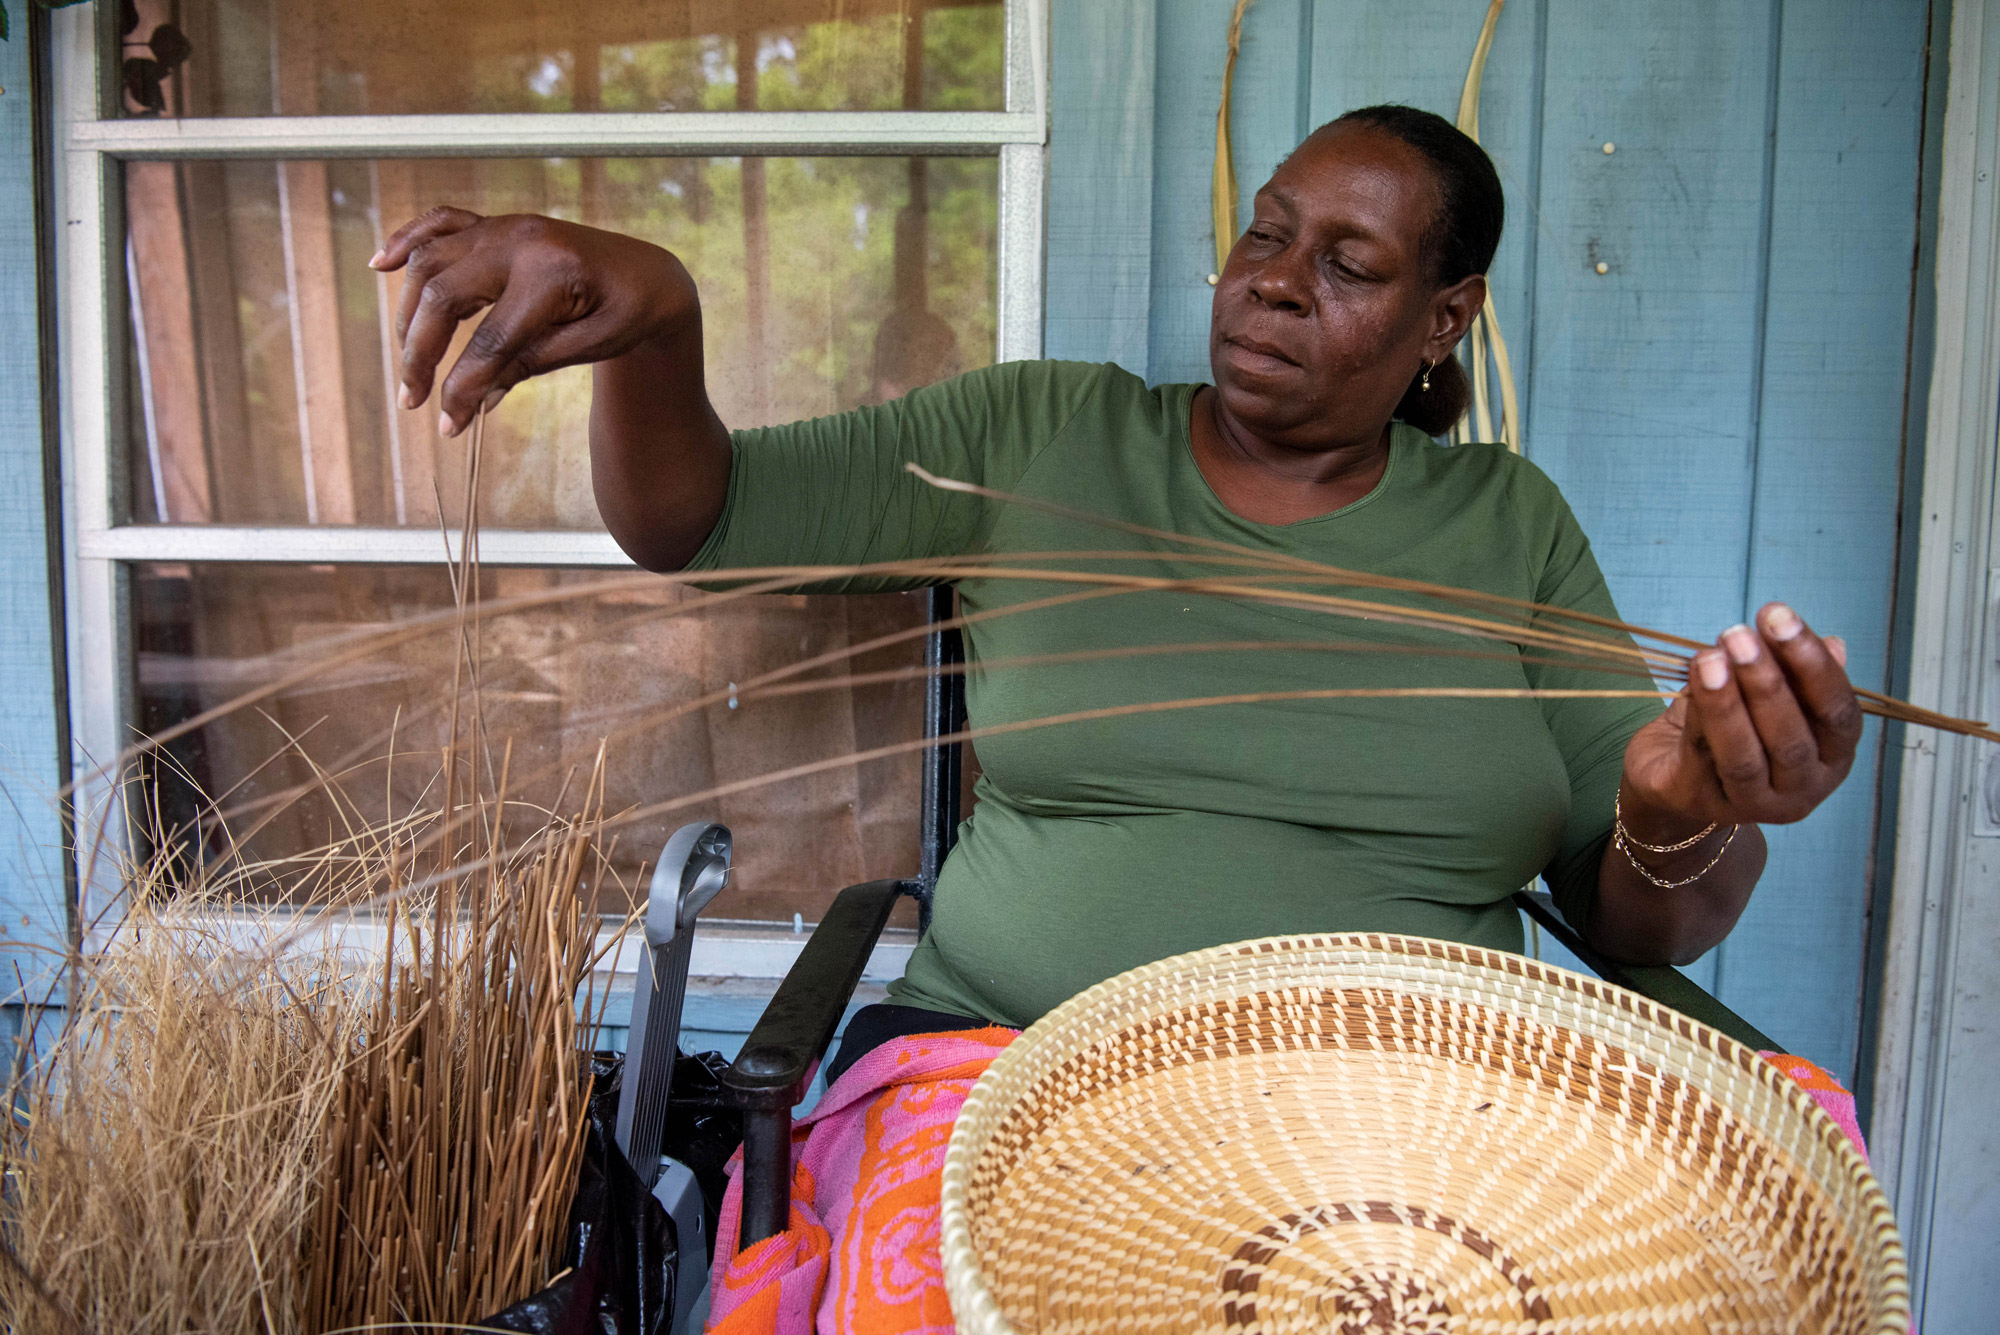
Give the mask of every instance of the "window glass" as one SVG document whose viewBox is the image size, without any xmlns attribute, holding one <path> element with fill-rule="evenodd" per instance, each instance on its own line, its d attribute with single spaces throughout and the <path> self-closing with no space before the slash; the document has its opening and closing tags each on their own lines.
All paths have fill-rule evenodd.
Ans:
<svg viewBox="0 0 2000 1335">
<path fill-rule="evenodd" d="M 127 516 L 137 523 L 435 525 L 462 512 L 463 438 L 440 440 L 435 401 L 412 413 L 394 406 L 392 373 L 400 351 L 392 327 L 403 278 L 366 267 L 385 232 L 441 201 L 489 214 L 537 212 L 635 234 L 675 251 L 702 288 L 709 389 L 726 424 L 743 428 L 846 410 L 990 362 L 996 345 L 997 159 L 820 157 L 129 162 L 125 167 L 132 367 L 125 460 Z M 482 516 L 495 528 L 597 528 L 590 488 L 586 428 L 590 371 L 579 367 L 518 386 L 487 421 Z"/>
<path fill-rule="evenodd" d="M 324 846 L 340 830 L 409 815 L 432 798 L 461 643 L 445 568 L 147 563 L 132 567 L 138 730 L 151 735 L 311 664 L 318 674 L 174 741 L 148 763 L 163 823 L 212 858 L 232 834 L 255 856 L 285 857 Z M 519 803 L 551 803 L 590 768 L 601 740 L 608 748 L 608 813 L 675 799 L 727 782 L 922 735 L 923 682 L 918 678 L 763 699 L 748 692 L 687 712 L 687 701 L 780 667 L 923 622 L 923 596 L 757 596 L 685 616 L 672 613 L 696 593 L 641 575 L 487 568 L 477 575 L 485 608 L 474 640 L 480 665 L 477 710 L 496 772 L 510 744 L 508 792 Z M 919 761 L 914 753 L 749 791 L 623 827 L 613 860 L 630 885 L 676 827 L 693 819 L 720 819 L 735 833 L 738 871 L 714 917 L 817 920 L 833 890 L 860 880 L 915 874 L 918 859 Z M 832 676 L 921 665 L 919 638 L 822 670 Z M 422 625 L 430 632 L 379 646 L 367 638 Z M 508 600 L 561 595 L 526 610 L 504 611 Z M 603 911 L 626 911 L 615 892 Z"/>
<path fill-rule="evenodd" d="M 487 0 L 345 0 L 341 3 L 265 0 L 128 0 L 120 53 L 126 114 L 213 117 L 616 111 L 1003 109 L 1003 6 L 991 0 L 529 0 L 500 4 Z"/>
</svg>

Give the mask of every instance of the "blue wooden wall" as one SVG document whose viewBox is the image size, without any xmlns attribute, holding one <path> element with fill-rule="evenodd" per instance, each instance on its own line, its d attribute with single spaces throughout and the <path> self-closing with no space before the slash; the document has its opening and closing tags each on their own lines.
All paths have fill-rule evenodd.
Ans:
<svg viewBox="0 0 2000 1335">
<path fill-rule="evenodd" d="M 37 327 L 37 282 L 27 0 L 0 0 L 10 12 L 12 40 L 0 43 L 0 233 L 0 804 L 0 996 L 0 1041 L 11 1038 L 18 1016 L 10 1004 L 19 990 L 14 969 L 30 980 L 59 952 L 67 930 L 60 829 L 55 803 L 59 788 L 56 671 L 51 617 Z"/>
<path fill-rule="evenodd" d="M 1580 517 L 1625 615 L 1645 624 L 1707 639 L 1773 597 L 1792 601 L 1815 626 L 1847 636 L 1857 681 L 1887 688 L 1929 0 L 1685 0 L 1643 7 L 1593 0 L 1508 0 L 1485 77 L 1481 130 L 1508 192 L 1509 224 L 1491 280 L 1522 383 L 1525 452 L 1556 479 Z M 1047 352 L 1053 356 L 1116 360 L 1156 382 L 1206 379 L 1211 256 L 1209 177 L 1229 4 L 1222 0 L 1053 0 Z M 1879 774 L 1879 732 L 1871 726 L 1862 763 L 1839 794 L 1804 824 L 1770 830 L 1772 863 L 1738 932 L 1689 972 L 1768 1032 L 1851 1080 L 1855 1067 Z M 1247 15 L 1233 116 L 1244 201 L 1305 131 L 1357 105 L 1398 100 L 1452 115 L 1486 5 L 1478 0 L 1256 0 Z"/>
</svg>

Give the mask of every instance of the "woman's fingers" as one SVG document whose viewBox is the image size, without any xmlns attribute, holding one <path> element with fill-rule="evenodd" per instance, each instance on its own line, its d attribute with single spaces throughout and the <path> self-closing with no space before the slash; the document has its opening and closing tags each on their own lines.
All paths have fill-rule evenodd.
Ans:
<svg viewBox="0 0 2000 1335">
<path fill-rule="evenodd" d="M 379 271 L 392 271 L 402 266 L 419 246 L 437 238 L 464 230 L 481 220 L 481 216 L 469 211 L 448 206 L 437 206 L 397 229 L 369 261 L 370 266 Z"/>
<path fill-rule="evenodd" d="M 1862 725 L 1861 709 L 1843 670 L 1847 647 L 1835 638 L 1820 639 L 1784 604 L 1770 604 L 1758 614 L 1759 630 L 1737 625 L 1724 633 L 1717 648 L 1700 651 L 1693 660 L 1689 689 L 1689 734 L 1698 734 L 1734 819 L 1785 823 L 1803 818 L 1839 783 L 1851 766 Z"/>
<path fill-rule="evenodd" d="M 433 281 L 450 270 L 475 251 L 485 229 L 475 230 L 470 228 L 426 240 L 411 250 L 406 259 L 405 278 L 399 298 L 395 333 L 399 340 L 407 338 L 409 327 Z"/>
<path fill-rule="evenodd" d="M 1770 786 L 1782 807 L 1771 819 L 1798 819 L 1816 802 L 1821 766 L 1819 741 L 1771 644 L 1753 628 L 1739 624 L 1725 632 L 1721 638 L 1752 725 L 1763 743 Z M 1804 797 L 1806 805 L 1794 814 L 1787 805 Z"/>
<path fill-rule="evenodd" d="M 1845 671 L 1845 644 L 1840 644 L 1837 654 L 1833 642 L 1820 639 L 1787 605 L 1774 602 L 1761 610 L 1759 620 L 1773 655 L 1779 661 L 1795 696 L 1808 718 L 1820 762 L 1845 774 L 1862 731 L 1863 715 Z"/>
<path fill-rule="evenodd" d="M 506 253 L 476 246 L 424 280 L 403 336 L 402 375 L 405 408 L 419 406 L 429 394 L 438 368 L 461 322 L 498 300 L 507 287 L 510 263 Z M 413 273 L 410 286 L 418 282 Z"/>
<path fill-rule="evenodd" d="M 402 268 L 406 273 L 395 324 L 402 348 L 400 403 L 406 410 L 418 407 L 439 386 L 440 430 L 449 437 L 465 429 L 479 410 L 524 378 L 568 364 L 617 357 L 662 328 L 689 328 L 698 336 L 698 304 L 690 278 L 670 254 L 645 242 L 530 214 L 484 218 L 462 210 L 438 208 L 400 229 L 370 262 L 378 270 Z M 462 322 L 486 310 L 448 376 L 442 366 Z"/>
<path fill-rule="evenodd" d="M 1755 811 L 1768 804 L 1770 793 L 1770 772 L 1763 741 L 1750 716 L 1728 653 L 1722 648 L 1711 648 L 1694 655 L 1689 687 L 1702 738 L 1706 742 L 1709 760 L 1732 808 L 1740 811 Z"/>
<path fill-rule="evenodd" d="M 449 437 L 464 429 L 481 406 L 544 367 L 522 362 L 524 352 L 539 340 L 568 305 L 565 295 L 554 287 L 523 288 L 517 285 L 506 289 L 474 331 L 440 388 L 441 433 Z"/>
<path fill-rule="evenodd" d="M 1669 703 L 1661 722 L 1673 730 L 1676 744 L 1674 750 L 1676 760 L 1673 796 L 1681 800 L 1667 804 L 1691 814 L 1704 813 L 1702 819 L 1719 819 L 1730 807 L 1729 798 L 1717 779 L 1712 762 L 1712 751 L 1694 689 L 1690 688 L 1677 694 Z"/>
</svg>

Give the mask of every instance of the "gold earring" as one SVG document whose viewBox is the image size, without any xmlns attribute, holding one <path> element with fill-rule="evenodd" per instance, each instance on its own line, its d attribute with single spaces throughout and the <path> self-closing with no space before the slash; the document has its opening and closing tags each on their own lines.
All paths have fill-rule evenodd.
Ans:
<svg viewBox="0 0 2000 1335">
<path fill-rule="evenodd" d="M 1422 372 L 1420 382 L 1420 391 L 1426 393 L 1430 391 L 1431 385 L 1430 381 L 1431 373 L 1435 363 L 1427 361 Z"/>
</svg>

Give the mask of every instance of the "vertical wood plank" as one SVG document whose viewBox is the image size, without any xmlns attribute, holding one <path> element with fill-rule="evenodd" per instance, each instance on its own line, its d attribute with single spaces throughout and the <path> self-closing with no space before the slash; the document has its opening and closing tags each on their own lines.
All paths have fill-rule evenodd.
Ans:
<svg viewBox="0 0 2000 1335">
<path fill-rule="evenodd" d="M 228 224 L 229 174 L 221 162 L 175 163 L 178 211 L 188 222 L 183 235 L 189 276 L 192 341 L 189 350 L 199 378 L 211 507 L 208 517 L 228 519 L 255 511 L 255 496 L 268 480 L 260 452 L 248 447 L 251 431 L 235 252 Z"/>
<path fill-rule="evenodd" d="M 20 6 L 11 6 L 17 24 L 13 39 L 0 48 L 0 182 L 0 624 L 7 631 L 0 639 L 0 795 L 7 802 L 0 820 L 0 979 L 0 1001 L 15 997 L 14 968 L 32 980 L 60 952 L 67 934 L 61 827 L 56 815 L 60 776 L 55 709 L 58 663 L 51 622 L 47 500 L 44 489 L 32 145 L 28 21 Z M 30 995 L 42 995 L 31 981 Z"/>
<path fill-rule="evenodd" d="M 1255 193 L 1311 129 L 1311 37 L 1315 15 L 1315 0 L 1256 0 L 1245 16 L 1232 108 L 1232 145 L 1238 183 L 1238 225 L 1249 223 Z M 1219 43 L 1214 59 L 1220 63 L 1225 49 Z M 1212 146 L 1201 162 L 1206 166 L 1213 154 Z"/>
<path fill-rule="evenodd" d="M 1549 0 L 1542 112 L 1542 155 L 1526 452 L 1558 482 L 1573 506 L 1626 617 L 1704 639 L 1739 616 L 1747 562 L 1776 51 L 1773 1 L 1693 0 L 1634 23 L 1630 13 L 1574 0 Z M 1704 987 L 1716 980 L 1712 956 L 1688 971 Z"/>
<path fill-rule="evenodd" d="M 1965 739 L 1912 734 L 1889 751 L 1895 805 L 1880 848 L 1887 856 L 1879 908 L 1879 1003 L 1864 1034 L 1871 1065 L 1863 1114 L 1877 1167 L 1897 1216 L 1912 1271 L 1912 1304 L 1918 1323 L 1930 1331 L 1989 1330 L 2000 1298 L 1993 1243 L 2000 1230 L 2000 1138 L 1993 1133 L 2000 1088 L 2000 857 L 1987 786 L 1995 764 L 1993 748 Z M 1985 718 L 2000 699 L 2000 624 L 1995 605 L 2000 495 L 2000 282 L 2000 0 L 1934 1 L 1926 117 L 1925 160 L 1910 420 L 1912 459 L 1906 483 L 1898 681 L 1910 697 Z"/>
<path fill-rule="evenodd" d="M 280 215 L 291 299 L 296 305 L 293 325 L 295 374 L 299 379 L 300 429 L 309 522 L 351 524 L 357 519 L 340 329 L 329 181 L 324 161 L 298 160 L 278 164 Z M 278 10 L 274 110 L 286 115 L 313 115 L 319 112 L 318 22 L 307 6 L 286 6 Z"/>
<path fill-rule="evenodd" d="M 1765 323 L 1744 617 L 1772 598 L 1792 602 L 1815 626 L 1848 638 L 1851 674 L 1859 684 L 1887 690 L 1903 410 L 1924 88 L 1925 6 L 1912 0 L 1783 0 Z M 1846 1079 L 1855 1061 L 1880 755 L 1878 728 L 1870 724 L 1859 763 L 1845 785 L 1808 822 L 1769 829 L 1771 868 L 1736 933 L 1719 949 L 1719 991 L 1724 1001 Z"/>
<path fill-rule="evenodd" d="M 139 297 L 133 319 L 143 320 L 150 375 L 152 429 L 156 432 L 161 475 L 155 483 L 165 502 L 165 512 L 156 516 L 161 522 L 204 523 L 211 519 L 213 507 L 207 444 L 200 398 L 201 378 L 193 293 L 176 163 L 134 162 L 126 166 L 126 209 Z M 145 471 L 134 467 L 135 478 Z"/>
<path fill-rule="evenodd" d="M 1749 510 L 1773 47 L 1770 3 L 1694 0 L 1637 27 L 1628 12 L 1573 0 L 1550 0 L 1550 48 L 1543 108 L 1542 255 L 1537 268 L 1534 403 L 1526 424 L 1530 455 L 1564 488 L 1626 613 L 1635 620 L 1706 639 L 1741 607 Z"/>
<path fill-rule="evenodd" d="M 286 207 L 279 223 L 287 232 L 291 297 L 298 307 L 294 336 L 301 342 L 294 364 L 303 379 L 301 398 L 308 487 L 313 523 L 352 524 L 356 519 L 351 437 L 349 432 L 328 179 L 324 161 L 293 161 L 278 164 Z"/>
<path fill-rule="evenodd" d="M 438 433 L 435 401 L 426 409 L 405 410 L 393 398 L 387 411 L 399 417 L 401 445 L 400 494 L 395 498 L 405 523 L 431 527 L 440 522 L 439 497 L 451 480 L 441 476 L 444 444 Z M 417 217 L 430 203 L 432 195 L 420 189 L 419 165 L 404 159 L 380 162 L 376 172 L 376 203 L 385 233 L 391 232 Z M 378 298 L 387 313 L 381 324 L 386 328 L 399 308 L 405 271 L 397 271 L 378 284 Z M 386 356 L 396 368 L 400 369 L 401 343 L 384 333 Z"/>
<path fill-rule="evenodd" d="M 1509 0 L 1496 27 L 1483 81 L 1480 117 L 1480 141 L 1492 159 L 1505 191 L 1507 214 L 1501 243 L 1488 275 L 1495 310 L 1514 363 L 1517 392 L 1524 422 L 1532 411 L 1532 379 L 1527 373 L 1535 354 L 1535 273 L 1544 242 L 1541 206 L 1542 106 L 1547 62 L 1547 0 Z M 1457 64 L 1458 81 L 1450 104 L 1437 110 L 1455 119 L 1456 99 L 1484 15 L 1460 15 L 1451 41 L 1439 44 Z M 1498 378 L 1490 382 L 1495 419 L 1500 418 Z"/>
<path fill-rule="evenodd" d="M 1049 358 L 1116 363 L 1142 378 L 1148 374 L 1148 324 L 1152 280 L 1155 88 L 1155 0 L 1053 0 L 1050 35 L 1050 135 L 1044 347 Z"/>
<path fill-rule="evenodd" d="M 1483 8 L 1450 0 L 1412 0 L 1407 4 L 1386 6 L 1363 0 L 1315 0 L 1312 64 L 1311 119 L 1316 126 L 1354 108 L 1381 103 L 1402 103 L 1453 118 L 1466 69 L 1484 14 Z M 1503 23 L 1512 28 L 1518 15 L 1503 15 Z M 1491 62 L 1497 74 L 1501 59 L 1497 51 Z"/>
<path fill-rule="evenodd" d="M 1216 117 L 1227 50 L 1228 8 L 1163 0 L 1157 18 L 1158 82 L 1172 94 L 1156 98 L 1150 378 L 1157 382 L 1209 381 L 1208 331 L 1213 292 L 1205 280 L 1214 268 L 1211 180 Z M 1310 43 L 1316 20 L 1313 0 L 1259 0 L 1246 14 L 1237 68 L 1232 116 L 1232 144 L 1239 185 L 1240 220 L 1248 217 L 1248 201 L 1311 124 Z"/>
<path fill-rule="evenodd" d="M 1151 283 L 1148 379 L 1160 383 L 1208 381 L 1207 335 L 1213 291 L 1204 280 L 1214 267 L 1210 191 L 1215 125 L 1226 47 L 1229 6 L 1160 0 L 1156 18 L 1157 86 L 1172 91 L 1155 99 Z M 1237 87 L 1256 82 L 1264 74 L 1245 51 L 1238 64 Z M 1253 33 L 1266 17 L 1261 6 L 1251 7 L 1245 31 Z"/>
</svg>

